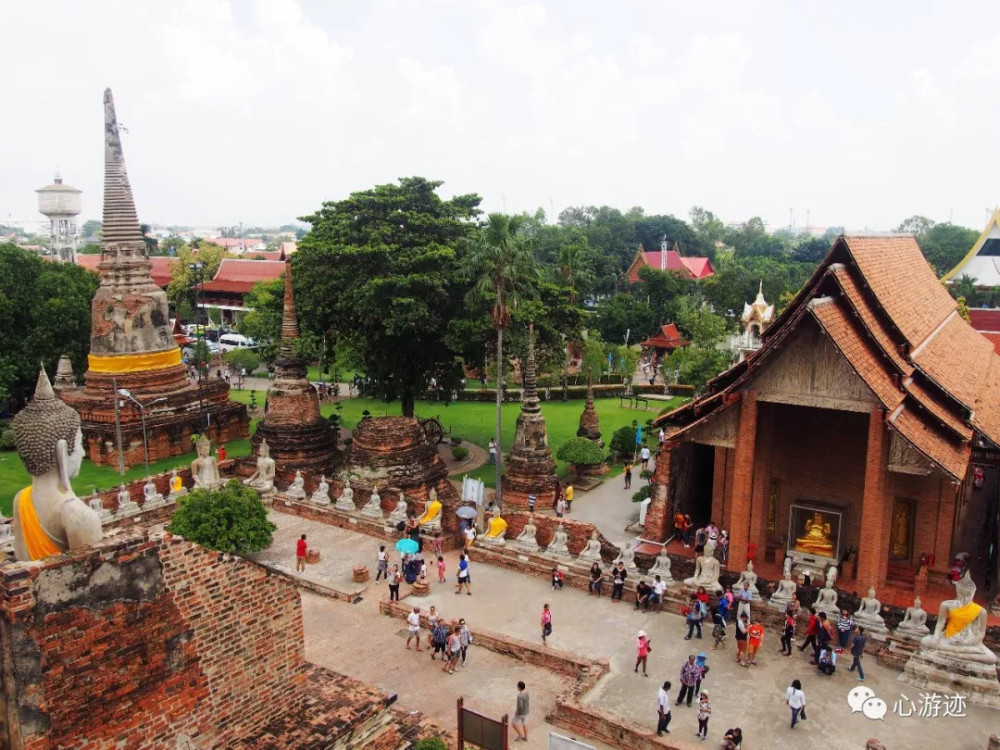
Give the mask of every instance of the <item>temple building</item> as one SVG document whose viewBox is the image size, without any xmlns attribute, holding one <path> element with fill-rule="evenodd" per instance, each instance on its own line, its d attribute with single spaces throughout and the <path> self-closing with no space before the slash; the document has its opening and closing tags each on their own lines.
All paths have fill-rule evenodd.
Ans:
<svg viewBox="0 0 1000 750">
<path fill-rule="evenodd" d="M 214 277 L 198 286 L 198 307 L 206 310 L 208 316 L 211 320 L 225 324 L 236 325 L 244 313 L 250 310 L 245 304 L 245 298 L 256 283 L 278 280 L 285 271 L 286 265 L 283 253 L 268 253 L 280 259 L 268 260 L 240 259 L 226 258 L 222 260 Z"/>
<path fill-rule="evenodd" d="M 276 376 L 268 390 L 266 412 L 252 439 L 253 455 L 257 455 L 261 441 L 266 439 L 279 476 L 290 479 L 298 469 L 305 477 L 314 478 L 322 474 L 333 475 L 337 456 L 337 436 L 330 422 L 321 415 L 318 394 L 315 387 L 306 379 L 307 363 L 295 352 L 299 333 L 292 281 L 291 264 L 286 262 L 284 274 L 284 303 L 280 349 L 276 365 Z"/>
<path fill-rule="evenodd" d="M 148 458 L 152 461 L 192 451 L 192 436 L 206 432 L 216 445 L 248 436 L 247 407 L 228 400 L 228 386 L 218 379 L 191 385 L 170 325 L 166 293 L 151 279 L 151 264 L 140 228 L 125 165 L 111 91 L 105 90 L 105 175 L 103 225 L 100 260 L 97 266 L 102 278 L 92 303 L 91 345 L 84 387 L 61 390 L 60 397 L 80 414 L 87 456 L 99 465 L 118 463 L 118 440 L 115 411 L 119 412 L 122 451 L 126 465 L 142 464 L 144 456 L 144 425 L 148 443 Z M 115 388 L 132 396 L 118 399 Z M 147 408 L 140 410 L 135 401 Z"/>
<path fill-rule="evenodd" d="M 995 209 L 985 228 L 976 242 L 965 257 L 952 269 L 942 277 L 942 281 L 948 283 L 956 281 L 963 276 L 971 277 L 978 288 L 985 289 L 1000 286 L 1000 209 Z"/>
<path fill-rule="evenodd" d="M 690 513 L 698 525 L 711 519 L 731 533 L 729 568 L 742 571 L 749 557 L 780 562 L 786 553 L 820 563 L 839 561 L 860 589 L 913 579 L 921 562 L 927 563 L 930 578 L 945 576 L 955 553 L 967 551 L 974 578 L 996 582 L 998 476 L 1000 471 L 1000 362 L 991 344 L 962 319 L 956 303 L 935 276 L 912 236 L 841 236 L 797 296 L 761 335 L 762 347 L 708 383 L 707 394 L 654 421 L 668 436 L 657 459 L 653 502 L 646 520 L 646 538 L 664 540 L 671 532 L 673 513 Z"/>
<path fill-rule="evenodd" d="M 706 257 L 690 257 L 681 255 L 676 242 L 673 249 L 668 249 L 668 244 L 664 235 L 659 251 L 646 251 L 640 243 L 637 253 L 627 271 L 627 276 L 631 284 L 639 283 L 639 272 L 642 267 L 649 267 L 657 270 L 674 272 L 685 278 L 698 280 L 713 276 L 715 272 L 711 260 Z"/>
<path fill-rule="evenodd" d="M 536 386 L 536 371 L 533 342 L 533 330 L 529 330 L 528 350 L 525 364 L 524 383 L 521 412 L 517 418 L 514 439 L 511 445 L 503 479 L 502 501 L 505 508 L 529 508 L 528 495 L 536 494 L 538 508 L 550 508 L 555 498 L 555 489 L 558 482 L 555 462 L 548 444 L 545 420 L 542 414 Z"/>
<path fill-rule="evenodd" d="M 753 303 L 745 303 L 744 308 L 740 321 L 742 328 L 742 332 L 730 338 L 730 348 L 738 362 L 742 361 L 752 352 L 760 348 L 762 335 L 774 318 L 774 306 L 767 303 L 763 294 L 761 281 L 757 295 Z"/>
<path fill-rule="evenodd" d="M 676 349 L 689 346 L 690 342 L 684 339 L 675 323 L 670 323 L 661 326 L 651 337 L 639 343 L 645 358 L 652 362 L 654 369 L 665 358 L 669 356 Z"/>
</svg>

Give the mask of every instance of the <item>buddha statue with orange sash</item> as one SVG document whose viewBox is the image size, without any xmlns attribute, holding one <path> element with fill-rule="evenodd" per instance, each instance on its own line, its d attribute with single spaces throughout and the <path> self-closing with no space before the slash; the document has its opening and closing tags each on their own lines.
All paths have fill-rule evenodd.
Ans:
<svg viewBox="0 0 1000 750">
<path fill-rule="evenodd" d="M 84 455 L 79 415 L 56 396 L 43 369 L 39 375 L 33 401 L 14 417 L 12 427 L 16 449 L 22 462 L 32 478 L 32 483 L 14 496 L 12 526 L 15 543 L 15 553 L 18 560 L 36 560 L 96 543 L 102 538 L 101 522 L 96 512 L 74 494 L 69 480 L 78 474 Z"/>
<path fill-rule="evenodd" d="M 965 660 L 993 664 L 997 662 L 997 657 L 984 643 L 987 621 L 987 610 L 973 601 L 976 589 L 967 569 L 963 578 L 955 582 L 957 600 L 945 600 L 941 605 L 933 634 L 924 637 L 921 641 L 921 649 L 936 649 Z"/>
</svg>

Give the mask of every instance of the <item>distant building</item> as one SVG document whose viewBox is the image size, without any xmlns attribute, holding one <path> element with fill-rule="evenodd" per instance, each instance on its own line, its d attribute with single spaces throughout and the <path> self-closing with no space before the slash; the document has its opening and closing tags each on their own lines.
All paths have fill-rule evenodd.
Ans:
<svg viewBox="0 0 1000 750">
<path fill-rule="evenodd" d="M 655 370 L 662 359 L 668 356 L 676 349 L 688 346 L 690 343 L 683 338 L 675 323 L 669 323 L 663 326 L 647 340 L 640 342 L 640 346 L 648 356 Z"/>
<path fill-rule="evenodd" d="M 660 251 L 647 251 L 640 245 L 636 255 L 627 272 L 629 283 L 636 283 L 640 280 L 639 275 L 640 269 L 647 266 L 657 270 L 675 272 L 687 278 L 698 280 L 712 276 L 715 272 L 710 259 L 703 257 L 690 257 L 680 256 L 676 242 L 673 249 L 668 249 L 665 237 L 662 241 Z"/>
<path fill-rule="evenodd" d="M 162 289 L 166 289 L 171 280 L 170 263 L 175 259 L 164 256 L 150 256 L 148 259 L 151 265 L 151 276 L 155 284 Z M 76 264 L 89 270 L 99 273 L 98 265 L 101 261 L 102 256 L 99 254 L 80 254 L 76 256 Z"/>
<path fill-rule="evenodd" d="M 63 262 L 75 262 L 78 241 L 76 217 L 82 212 L 81 191 L 63 183 L 62 177 L 57 173 L 52 184 L 37 190 L 39 212 L 47 217 L 50 227 L 51 249 Z"/>
<path fill-rule="evenodd" d="M 245 297 L 257 282 L 280 279 L 285 269 L 285 263 L 280 260 L 258 260 L 225 258 L 221 263 L 214 277 L 198 287 L 198 306 L 209 311 L 215 310 L 219 311 L 218 322 L 234 325 L 238 322 L 239 316 L 249 310 L 244 303 Z"/>
<path fill-rule="evenodd" d="M 1000 209 L 994 211 L 981 235 L 965 257 L 952 269 L 942 277 L 942 282 L 952 282 L 963 276 L 968 275 L 974 279 L 977 287 L 985 288 L 1000 286 Z"/>
<path fill-rule="evenodd" d="M 761 336 L 770 324 L 774 316 L 774 306 L 767 303 L 763 296 L 761 280 L 758 293 L 753 303 L 745 303 L 741 318 L 742 332 L 730 338 L 730 347 L 738 362 L 742 362 L 749 354 L 761 347 Z"/>
<path fill-rule="evenodd" d="M 265 250 L 265 244 L 263 240 L 259 238 L 232 238 L 217 237 L 206 240 L 209 242 L 221 246 L 234 255 L 243 255 L 249 253 L 261 251 Z"/>
</svg>

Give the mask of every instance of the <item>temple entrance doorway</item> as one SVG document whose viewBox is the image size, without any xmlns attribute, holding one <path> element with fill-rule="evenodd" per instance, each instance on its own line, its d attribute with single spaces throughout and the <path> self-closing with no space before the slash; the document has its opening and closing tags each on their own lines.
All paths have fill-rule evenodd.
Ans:
<svg viewBox="0 0 1000 750">
<path fill-rule="evenodd" d="M 715 447 L 710 445 L 694 444 L 692 460 L 692 490 L 691 516 L 696 528 L 706 525 L 713 519 L 717 525 L 722 523 L 721 519 L 711 517 L 712 507 L 713 482 L 715 458 Z"/>
</svg>

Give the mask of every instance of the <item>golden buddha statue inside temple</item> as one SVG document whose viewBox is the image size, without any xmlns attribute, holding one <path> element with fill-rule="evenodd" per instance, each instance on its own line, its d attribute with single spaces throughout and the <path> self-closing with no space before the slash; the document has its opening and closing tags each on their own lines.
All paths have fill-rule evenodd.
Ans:
<svg viewBox="0 0 1000 750">
<path fill-rule="evenodd" d="M 796 539 L 795 550 L 799 552 L 832 558 L 834 554 L 834 547 L 831 537 L 832 527 L 821 512 L 816 511 L 805 523 L 805 533 Z"/>
</svg>

